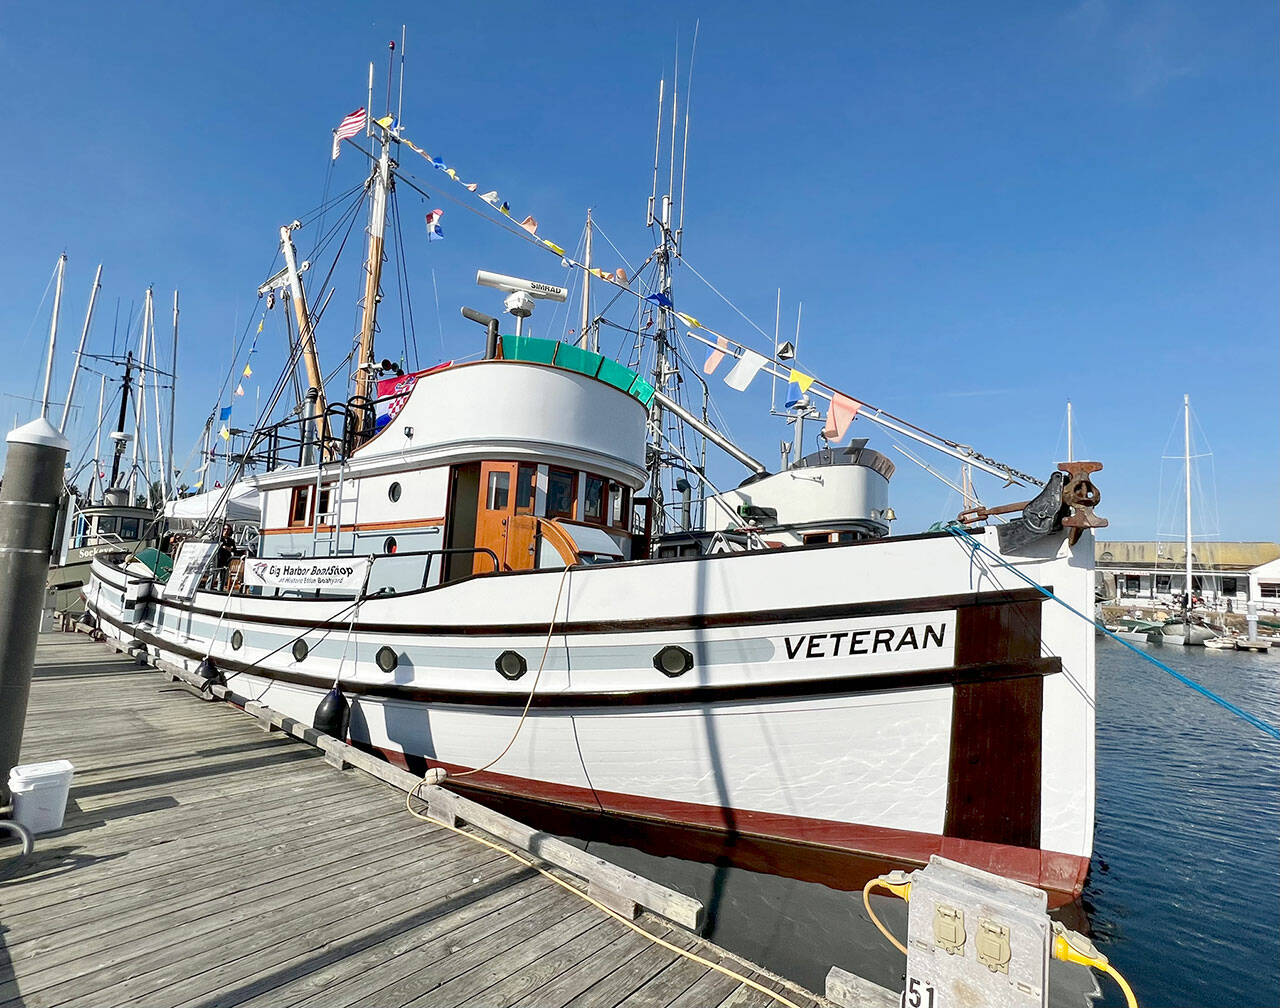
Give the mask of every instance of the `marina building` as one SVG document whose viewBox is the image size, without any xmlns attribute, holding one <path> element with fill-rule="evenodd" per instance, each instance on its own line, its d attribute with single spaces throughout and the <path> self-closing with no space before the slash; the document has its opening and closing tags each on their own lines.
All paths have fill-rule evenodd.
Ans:
<svg viewBox="0 0 1280 1008">
<path fill-rule="evenodd" d="M 1192 545 L 1192 592 L 1213 607 L 1242 611 L 1248 602 L 1256 602 L 1261 611 L 1280 611 L 1280 544 L 1269 542 L 1221 542 L 1199 541 Z M 1095 558 L 1099 594 L 1120 602 L 1170 604 L 1186 590 L 1186 552 L 1184 543 L 1165 541 L 1097 541 Z"/>
</svg>

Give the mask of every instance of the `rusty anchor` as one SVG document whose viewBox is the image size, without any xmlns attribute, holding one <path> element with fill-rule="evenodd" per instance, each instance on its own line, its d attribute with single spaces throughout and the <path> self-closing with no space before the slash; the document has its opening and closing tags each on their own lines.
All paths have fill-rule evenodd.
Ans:
<svg viewBox="0 0 1280 1008">
<path fill-rule="evenodd" d="M 1089 461 L 1073 461 L 1059 464 L 1058 469 L 1067 475 L 1061 498 L 1063 505 L 1072 509 L 1072 513 L 1061 521 L 1062 525 L 1069 529 L 1069 543 L 1074 546 L 1085 528 L 1105 528 L 1109 523 L 1107 519 L 1097 516 L 1093 510 L 1101 502 L 1100 492 L 1089 477 L 1104 467 L 1101 463 Z"/>
</svg>

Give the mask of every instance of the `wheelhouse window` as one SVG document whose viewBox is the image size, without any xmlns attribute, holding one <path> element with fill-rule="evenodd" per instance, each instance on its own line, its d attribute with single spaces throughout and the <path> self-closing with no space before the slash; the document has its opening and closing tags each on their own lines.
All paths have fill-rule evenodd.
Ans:
<svg viewBox="0 0 1280 1008">
<path fill-rule="evenodd" d="M 305 486 L 293 488 L 291 497 L 289 517 L 289 527 L 295 527 L 308 525 L 308 513 L 310 494 L 310 487 Z"/>
<path fill-rule="evenodd" d="M 611 484 L 609 490 L 610 524 L 617 528 L 625 530 L 629 527 L 630 511 L 630 489 L 616 484 Z"/>
<path fill-rule="evenodd" d="M 122 538 L 128 540 L 133 540 L 138 538 L 139 534 L 139 519 L 135 518 L 122 518 L 120 525 L 120 533 Z"/>
<path fill-rule="evenodd" d="M 590 522 L 601 523 L 605 521 L 607 502 L 605 487 L 605 482 L 602 478 L 588 474 L 584 481 L 584 520 Z"/>
<path fill-rule="evenodd" d="M 518 468 L 517 475 L 515 509 L 517 513 L 529 514 L 533 512 L 535 499 L 536 473 L 537 469 L 535 465 L 526 463 L 521 463 Z"/>
<path fill-rule="evenodd" d="M 491 510 L 506 510 L 509 501 L 510 491 L 510 473 L 503 471 L 494 471 L 489 473 L 486 494 L 486 509 Z"/>
<path fill-rule="evenodd" d="M 119 519 L 115 516 L 102 516 L 97 519 L 97 530 L 99 535 L 114 535 L 118 534 L 119 526 Z"/>
<path fill-rule="evenodd" d="M 547 512 L 548 517 L 574 518 L 576 509 L 575 493 L 577 478 L 575 473 L 565 470 L 551 468 L 548 473 Z"/>
</svg>

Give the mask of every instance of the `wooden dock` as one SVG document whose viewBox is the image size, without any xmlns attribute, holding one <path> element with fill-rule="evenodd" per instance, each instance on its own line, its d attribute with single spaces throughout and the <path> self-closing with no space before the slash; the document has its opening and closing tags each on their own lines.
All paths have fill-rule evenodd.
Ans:
<svg viewBox="0 0 1280 1008">
<path fill-rule="evenodd" d="M 15 864 L 0 860 L 0 956 L 0 1008 L 51 1008 L 56 1005 L 137 1006 L 494 1006 L 770 1006 L 778 1000 L 653 942 L 530 869 L 446 828 L 409 817 L 403 793 L 356 769 L 336 770 L 320 751 L 279 732 L 265 733 L 244 713 L 224 703 L 202 701 L 160 675 L 79 635 L 50 634 L 41 637 L 24 740 L 24 763 L 66 757 L 77 767 L 63 831 L 37 838 L 36 853 Z M 745 976 L 803 1008 L 829 1003 L 749 965 L 654 914 L 642 912 L 635 922 L 648 933 Z"/>
</svg>

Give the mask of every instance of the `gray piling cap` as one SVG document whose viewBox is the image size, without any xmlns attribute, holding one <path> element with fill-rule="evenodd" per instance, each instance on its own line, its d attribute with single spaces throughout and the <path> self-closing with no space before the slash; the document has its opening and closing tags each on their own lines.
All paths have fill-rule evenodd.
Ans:
<svg viewBox="0 0 1280 1008">
<path fill-rule="evenodd" d="M 46 418 L 41 417 L 12 431 L 6 438 L 7 443 L 37 445 L 69 451 L 70 443 Z"/>
</svg>

